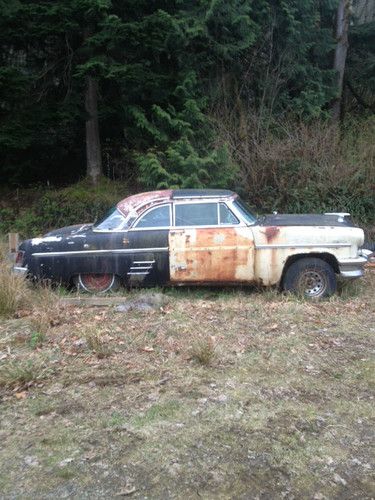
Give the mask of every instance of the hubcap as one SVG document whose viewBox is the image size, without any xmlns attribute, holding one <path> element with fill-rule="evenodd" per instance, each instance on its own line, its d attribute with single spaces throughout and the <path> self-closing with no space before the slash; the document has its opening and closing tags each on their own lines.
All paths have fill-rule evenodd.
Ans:
<svg viewBox="0 0 375 500">
<path fill-rule="evenodd" d="M 305 270 L 300 277 L 298 285 L 298 289 L 307 297 L 319 297 L 323 295 L 326 290 L 327 286 L 327 281 L 325 275 L 315 270 Z"/>
<path fill-rule="evenodd" d="M 86 291 L 92 293 L 102 293 L 108 291 L 112 286 L 114 282 L 115 276 L 111 274 L 79 274 L 79 285 Z"/>
</svg>

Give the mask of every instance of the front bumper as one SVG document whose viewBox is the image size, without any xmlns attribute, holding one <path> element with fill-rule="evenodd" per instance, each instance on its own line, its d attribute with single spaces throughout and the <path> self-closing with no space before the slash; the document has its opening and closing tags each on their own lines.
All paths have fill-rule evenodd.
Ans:
<svg viewBox="0 0 375 500">
<path fill-rule="evenodd" d="M 361 250 L 356 258 L 343 259 L 339 261 L 339 273 L 341 277 L 349 279 L 358 278 L 364 275 L 364 267 L 368 260 L 369 256 L 373 252 L 366 250 Z"/>
<path fill-rule="evenodd" d="M 16 274 L 22 275 L 26 275 L 28 270 L 28 268 L 26 267 L 17 266 L 13 266 L 13 272 Z"/>
</svg>

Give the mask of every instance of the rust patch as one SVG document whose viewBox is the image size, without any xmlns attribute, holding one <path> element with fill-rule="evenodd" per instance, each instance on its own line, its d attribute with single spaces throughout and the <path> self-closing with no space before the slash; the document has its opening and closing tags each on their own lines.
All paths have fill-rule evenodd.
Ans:
<svg viewBox="0 0 375 500">
<path fill-rule="evenodd" d="M 189 234 L 183 234 L 171 231 L 170 238 L 170 272 L 172 281 L 207 282 L 246 282 L 253 280 L 253 268 L 252 264 L 254 249 L 254 245 L 251 230 L 246 229 L 246 233 L 242 234 L 235 228 L 205 228 L 188 230 Z"/>
<path fill-rule="evenodd" d="M 264 234 L 265 234 L 268 243 L 269 243 L 278 236 L 278 235 L 280 231 L 279 227 L 275 226 L 268 226 L 270 227 L 266 227 Z"/>
</svg>

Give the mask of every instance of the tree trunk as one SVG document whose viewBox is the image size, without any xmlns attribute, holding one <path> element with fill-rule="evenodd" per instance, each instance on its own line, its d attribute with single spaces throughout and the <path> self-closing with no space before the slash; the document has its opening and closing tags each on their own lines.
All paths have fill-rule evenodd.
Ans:
<svg viewBox="0 0 375 500">
<path fill-rule="evenodd" d="M 336 28 L 336 44 L 334 60 L 334 68 L 337 73 L 337 97 L 333 103 L 332 112 L 332 118 L 334 122 L 338 122 L 340 120 L 342 100 L 343 86 L 345 68 L 348 46 L 348 36 L 349 22 L 351 7 L 351 0 L 340 0 L 337 11 Z"/>
<path fill-rule="evenodd" d="M 86 80 L 85 102 L 85 106 L 87 114 L 86 123 L 86 162 L 87 166 L 86 173 L 87 176 L 95 185 L 102 174 L 102 169 L 101 148 L 99 132 L 98 113 L 97 101 L 98 99 L 98 85 L 96 80 L 89 75 Z"/>
</svg>

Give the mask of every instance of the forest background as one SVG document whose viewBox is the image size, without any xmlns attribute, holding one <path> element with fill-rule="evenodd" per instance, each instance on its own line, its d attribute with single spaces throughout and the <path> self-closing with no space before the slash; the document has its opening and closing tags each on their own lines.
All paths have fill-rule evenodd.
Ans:
<svg viewBox="0 0 375 500">
<path fill-rule="evenodd" d="M 171 187 L 204 187 L 233 188 L 249 201 L 255 212 L 286 211 L 290 212 L 349 211 L 359 223 L 372 227 L 375 219 L 375 0 L 0 0 L 0 233 L 15 231 L 27 236 L 72 223 L 93 221 L 121 198 L 133 192 Z"/>
</svg>

